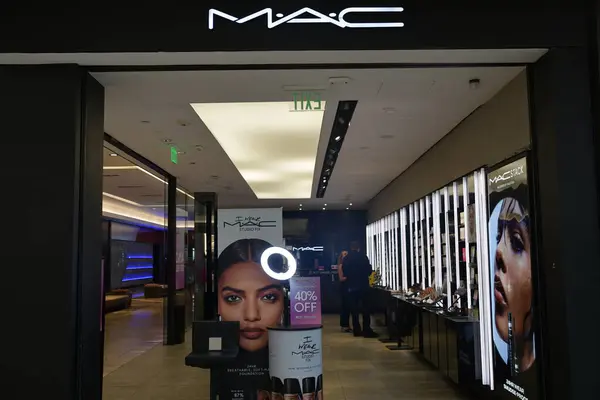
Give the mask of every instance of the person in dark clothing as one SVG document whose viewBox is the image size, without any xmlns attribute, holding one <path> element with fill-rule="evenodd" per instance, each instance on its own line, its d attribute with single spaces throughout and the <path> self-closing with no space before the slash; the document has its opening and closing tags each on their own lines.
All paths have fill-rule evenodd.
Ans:
<svg viewBox="0 0 600 400">
<path fill-rule="evenodd" d="M 368 296 L 370 289 L 369 278 L 372 272 L 372 267 L 367 256 L 360 252 L 359 244 L 356 242 L 352 242 L 350 252 L 344 259 L 342 264 L 343 274 L 346 279 L 345 283 L 348 293 L 348 299 L 352 317 L 353 329 L 354 336 L 377 337 L 378 335 L 371 329 L 370 322 L 370 314 L 368 304 Z M 362 309 L 362 318 L 363 326 L 362 329 L 359 320 L 359 314 Z"/>
<path fill-rule="evenodd" d="M 349 333 L 353 332 L 350 326 L 350 311 L 348 303 L 348 295 L 346 286 L 345 282 L 346 278 L 343 273 L 343 268 L 342 264 L 345 257 L 347 256 L 348 252 L 345 250 L 340 253 L 338 260 L 338 275 L 340 283 L 341 308 L 340 317 L 340 325 L 342 332 Z"/>
</svg>

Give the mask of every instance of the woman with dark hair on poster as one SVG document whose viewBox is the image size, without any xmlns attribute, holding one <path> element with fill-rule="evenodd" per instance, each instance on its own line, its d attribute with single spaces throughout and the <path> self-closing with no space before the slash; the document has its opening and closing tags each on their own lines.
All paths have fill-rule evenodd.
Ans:
<svg viewBox="0 0 600 400">
<path fill-rule="evenodd" d="M 268 343 L 267 327 L 277 325 L 281 320 L 284 308 L 284 294 L 281 282 L 269 277 L 263 269 L 260 263 L 260 257 L 265 249 L 272 247 L 268 242 L 258 239 L 242 239 L 231 244 L 219 255 L 219 264 L 217 273 L 218 291 L 218 307 L 219 313 L 224 321 L 240 321 L 240 348 L 247 351 L 252 352 L 265 348 Z M 274 254 L 271 261 L 272 269 L 277 269 L 275 258 Z"/>
<path fill-rule="evenodd" d="M 268 336 L 267 327 L 279 324 L 282 319 L 285 301 L 282 283 L 268 276 L 261 266 L 260 260 L 264 251 L 273 246 L 262 239 L 240 239 L 225 248 L 218 258 L 217 281 L 218 311 L 223 321 L 238 321 L 240 325 L 239 345 L 240 351 L 236 361 L 228 367 L 219 377 L 219 384 L 223 398 L 229 398 L 233 392 L 235 397 L 243 390 L 245 398 L 264 400 L 270 399 L 270 380 L 268 374 Z M 275 272 L 283 268 L 283 257 L 273 254 L 268 262 Z"/>
<path fill-rule="evenodd" d="M 508 375 L 512 376 L 527 371 L 535 362 L 533 296 L 531 252 L 530 219 L 527 203 L 527 192 L 525 187 L 521 187 L 508 193 L 502 193 L 505 197 L 498 201 L 491 214 L 490 227 L 490 243 L 494 243 L 491 266 L 494 321 L 494 341 L 497 352 L 510 370 Z"/>
</svg>

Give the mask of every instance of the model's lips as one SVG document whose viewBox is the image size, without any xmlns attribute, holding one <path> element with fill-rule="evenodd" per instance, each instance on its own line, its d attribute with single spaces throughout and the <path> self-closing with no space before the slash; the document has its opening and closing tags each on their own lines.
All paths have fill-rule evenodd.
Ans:
<svg viewBox="0 0 600 400">
<path fill-rule="evenodd" d="M 246 328 L 248 329 L 241 330 L 241 336 L 242 336 L 247 339 L 254 340 L 255 340 L 261 337 L 265 332 L 265 331 L 259 328 Z"/>
<path fill-rule="evenodd" d="M 502 283 L 498 275 L 495 276 L 494 284 L 495 288 L 494 293 L 495 299 L 497 306 L 502 306 L 500 307 L 504 308 L 508 306 L 508 304 L 505 291 Z"/>
</svg>

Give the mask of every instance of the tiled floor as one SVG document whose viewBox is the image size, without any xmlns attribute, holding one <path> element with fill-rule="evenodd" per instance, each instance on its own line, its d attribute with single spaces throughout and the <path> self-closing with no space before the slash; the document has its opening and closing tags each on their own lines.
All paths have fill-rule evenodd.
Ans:
<svg viewBox="0 0 600 400">
<path fill-rule="evenodd" d="M 108 375 L 150 349 L 163 342 L 163 319 L 162 315 L 163 305 L 162 299 L 133 299 L 131 308 L 107 314 L 105 320 L 104 376 Z"/>
<path fill-rule="evenodd" d="M 348 334 L 339 333 L 336 316 L 327 316 L 325 320 L 324 347 L 323 359 L 324 363 L 325 399 L 330 400 L 374 400 L 403 399 L 430 400 L 463 399 L 448 382 L 416 355 L 410 352 L 394 352 L 387 349 L 384 344 L 375 339 L 355 338 Z M 187 344 L 171 347 L 157 346 L 137 357 L 108 375 L 104 379 L 104 400 L 138 399 L 184 400 L 188 399 L 201 400 L 208 399 L 208 371 L 184 366 L 184 358 L 189 352 L 189 340 Z"/>
</svg>

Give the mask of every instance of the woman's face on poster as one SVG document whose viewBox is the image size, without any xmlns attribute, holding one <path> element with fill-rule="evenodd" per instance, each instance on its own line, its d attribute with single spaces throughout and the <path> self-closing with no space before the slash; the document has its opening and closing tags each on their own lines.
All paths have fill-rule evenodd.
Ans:
<svg viewBox="0 0 600 400">
<path fill-rule="evenodd" d="M 240 321 L 240 347 L 247 351 L 257 351 L 267 346 L 268 342 L 267 327 L 276 325 L 280 322 L 284 305 L 284 297 L 281 283 L 269 277 L 259 264 L 251 262 L 243 262 L 231 266 L 225 270 L 218 280 L 218 303 L 219 313 L 224 321 Z"/>
<path fill-rule="evenodd" d="M 513 323 L 513 333 L 516 338 L 522 339 L 528 335 L 532 328 L 532 300 L 533 294 L 531 270 L 531 244 L 529 228 L 529 219 L 526 211 L 518 201 L 512 198 L 508 198 L 503 201 L 498 220 L 498 227 L 496 240 L 497 244 L 495 257 L 494 280 L 495 318 L 498 333 L 504 341 L 508 341 L 508 314 L 512 313 Z"/>
</svg>

